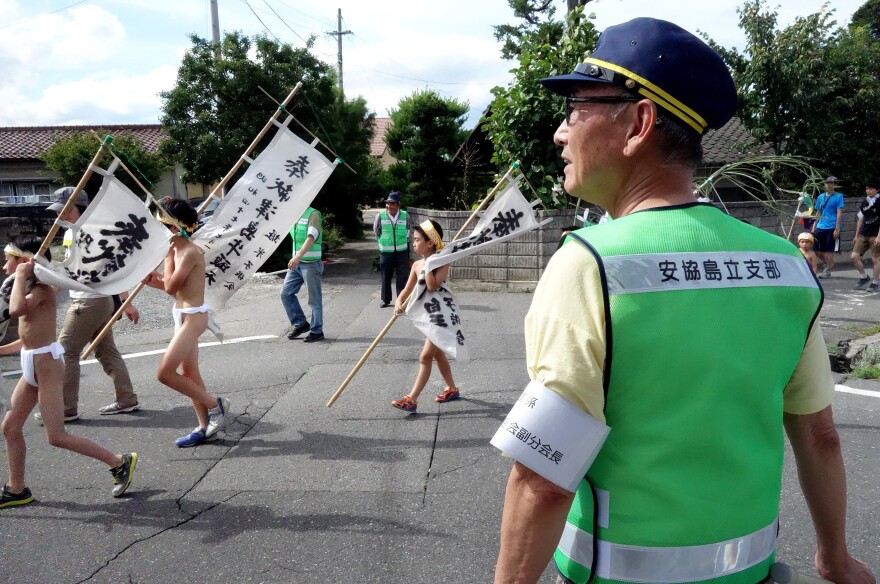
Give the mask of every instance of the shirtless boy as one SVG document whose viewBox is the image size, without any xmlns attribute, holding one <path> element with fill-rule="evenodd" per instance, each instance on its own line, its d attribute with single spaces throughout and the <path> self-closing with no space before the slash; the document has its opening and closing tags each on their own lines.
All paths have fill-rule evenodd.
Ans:
<svg viewBox="0 0 880 584">
<path fill-rule="evenodd" d="M 229 400 L 212 395 L 207 392 L 199 370 L 198 359 L 198 338 L 209 326 L 211 307 L 204 303 L 205 277 L 205 262 L 203 253 L 199 247 L 189 241 L 189 236 L 197 228 L 197 212 L 184 201 L 167 198 L 162 203 L 165 214 L 159 214 L 159 220 L 166 224 L 175 234 L 172 238 L 170 249 L 164 264 L 164 273 L 152 272 L 143 280 L 146 285 L 162 290 L 175 298 L 173 313 L 175 324 L 175 332 L 161 362 L 157 376 L 159 381 L 191 399 L 200 425 L 191 432 L 175 441 L 178 447 L 193 447 L 215 438 L 218 431 L 226 425 L 229 408 Z"/>
<path fill-rule="evenodd" d="M 117 455 L 87 438 L 69 434 L 65 430 L 63 418 L 64 349 L 56 340 L 56 290 L 35 280 L 33 258 L 40 246 L 40 240 L 32 235 L 21 235 L 5 248 L 5 271 L 15 277 L 10 298 L 9 317 L 19 319 L 22 376 L 12 395 L 11 406 L 2 423 L 2 429 L 5 439 L 10 479 L 0 494 L 0 508 L 24 505 L 34 502 L 34 497 L 25 484 L 25 463 L 26 449 L 23 427 L 31 411 L 39 403 L 48 440 L 51 445 L 91 457 L 108 465 L 113 477 L 113 497 L 120 497 L 130 485 L 138 457 L 136 453 Z"/>
</svg>

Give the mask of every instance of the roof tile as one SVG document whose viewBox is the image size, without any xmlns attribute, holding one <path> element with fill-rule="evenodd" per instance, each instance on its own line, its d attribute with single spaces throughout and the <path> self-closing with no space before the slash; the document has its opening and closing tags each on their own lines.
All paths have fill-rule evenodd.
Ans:
<svg viewBox="0 0 880 584">
<path fill-rule="evenodd" d="M 38 159 L 40 154 L 60 138 L 65 138 L 78 133 L 83 133 L 92 130 L 104 132 L 112 134 L 117 133 L 128 132 L 143 141 L 144 145 L 148 152 L 153 153 L 157 152 L 159 142 L 166 136 L 161 125 L 114 125 L 92 126 L 66 126 L 0 127 L 0 160 L 33 160 Z"/>
</svg>

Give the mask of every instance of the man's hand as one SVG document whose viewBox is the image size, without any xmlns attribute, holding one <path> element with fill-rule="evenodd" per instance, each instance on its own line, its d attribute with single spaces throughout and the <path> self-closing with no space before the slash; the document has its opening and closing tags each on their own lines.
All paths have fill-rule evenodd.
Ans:
<svg viewBox="0 0 880 584">
<path fill-rule="evenodd" d="M 840 234 L 840 230 L 839 228 L 835 228 L 833 232 L 833 235 L 835 239 L 838 239 Z"/>
<path fill-rule="evenodd" d="M 405 312 L 405 308 L 401 302 L 399 298 L 398 298 L 395 303 L 394 309 L 394 313 L 398 315 L 402 314 Z"/>
<path fill-rule="evenodd" d="M 876 247 L 880 247 L 880 235 L 878 235 L 878 236 L 873 242 L 873 247 L 878 248 Z"/>
<path fill-rule="evenodd" d="M 287 265 L 289 270 L 292 270 L 296 268 L 300 261 L 300 259 L 294 256 L 288 263 Z"/>
<path fill-rule="evenodd" d="M 845 565 L 836 570 L 833 569 L 819 557 L 818 551 L 815 557 L 815 564 L 817 571 L 821 577 L 837 584 L 876 584 L 876 580 L 867 564 L 861 561 L 848 556 Z"/>
<path fill-rule="evenodd" d="M 124 308 L 123 312 L 125 315 L 132 323 L 137 324 L 139 320 L 139 311 L 131 304 L 129 304 Z"/>
</svg>

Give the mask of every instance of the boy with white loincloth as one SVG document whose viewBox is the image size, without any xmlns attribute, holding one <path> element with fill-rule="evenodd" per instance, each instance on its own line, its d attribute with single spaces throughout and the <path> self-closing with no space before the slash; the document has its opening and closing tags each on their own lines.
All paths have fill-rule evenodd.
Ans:
<svg viewBox="0 0 880 584">
<path fill-rule="evenodd" d="M 87 438 L 66 433 L 63 420 L 64 349 L 56 340 L 56 290 L 35 280 L 33 257 L 40 247 L 40 240 L 32 235 L 21 235 L 5 248 L 6 273 L 15 275 L 9 306 L 9 317 L 19 319 L 19 341 L 3 348 L 21 347 L 22 376 L 13 392 L 10 409 L 3 418 L 2 429 L 6 444 L 9 480 L 0 493 L 0 508 L 25 505 L 35 500 L 25 483 L 25 460 L 26 448 L 23 427 L 30 413 L 39 401 L 46 434 L 50 444 L 103 462 L 109 466 L 113 477 L 113 497 L 120 497 L 130 484 L 138 458 L 136 453 L 117 455 Z"/>
<path fill-rule="evenodd" d="M 197 212 L 184 201 L 166 197 L 162 202 L 162 211 L 156 216 L 175 233 L 171 241 L 171 246 L 164 264 L 164 275 L 154 271 L 143 280 L 146 285 L 162 290 L 175 298 L 173 313 L 175 324 L 175 332 L 161 362 L 157 375 L 159 381 L 191 399 L 200 425 L 190 433 L 176 440 L 177 447 L 192 447 L 215 438 L 218 431 L 226 425 L 229 408 L 229 400 L 217 397 L 208 393 L 200 374 L 198 362 L 198 338 L 212 324 L 211 307 L 204 303 L 205 277 L 205 262 L 202 250 L 188 239 L 197 226 Z"/>
</svg>

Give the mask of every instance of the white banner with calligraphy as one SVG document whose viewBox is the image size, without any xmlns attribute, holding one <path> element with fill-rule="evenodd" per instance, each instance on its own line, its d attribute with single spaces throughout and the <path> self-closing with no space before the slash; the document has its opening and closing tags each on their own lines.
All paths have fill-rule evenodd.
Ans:
<svg viewBox="0 0 880 584">
<path fill-rule="evenodd" d="M 539 222 L 535 216 L 532 203 L 530 204 L 519 189 L 516 179 L 511 181 L 489 208 L 485 211 L 469 236 L 451 242 L 443 249 L 431 256 L 426 263 L 426 269 L 431 270 L 466 256 L 486 250 L 496 244 L 512 239 L 548 223 L 551 219 Z"/>
<path fill-rule="evenodd" d="M 205 250 L 206 278 L 205 301 L 216 311 L 222 308 L 233 294 L 247 281 L 275 250 L 293 225 L 307 209 L 339 162 L 330 162 L 314 148 L 315 141 L 310 145 L 287 129 L 288 117 L 284 124 L 278 124 L 278 129 L 270 144 L 255 160 L 249 160 L 249 168 L 221 201 L 210 219 L 193 236 L 191 240 Z"/>
<path fill-rule="evenodd" d="M 170 246 L 171 231 L 153 217 L 144 203 L 108 171 L 93 169 L 96 173 L 105 175 L 98 194 L 75 224 L 69 226 L 73 233 L 72 244 L 64 261 L 59 263 L 50 263 L 42 257 L 36 258 L 35 275 L 43 283 L 67 289 L 109 295 L 117 294 L 132 289 L 164 260 Z M 115 169 L 116 162 L 110 168 Z"/>
<path fill-rule="evenodd" d="M 459 314 L 452 292 L 446 283 L 433 292 L 428 291 L 425 282 L 423 270 L 406 308 L 406 316 L 413 320 L 415 325 L 435 346 L 439 348 L 449 357 L 460 363 L 465 363 L 469 361 L 469 354 L 466 347 Z"/>
</svg>

